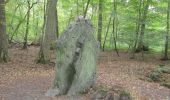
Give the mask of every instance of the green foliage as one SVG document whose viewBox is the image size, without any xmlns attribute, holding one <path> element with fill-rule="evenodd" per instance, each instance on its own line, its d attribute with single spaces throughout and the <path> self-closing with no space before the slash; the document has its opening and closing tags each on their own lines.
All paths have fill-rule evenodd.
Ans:
<svg viewBox="0 0 170 100">
<path fill-rule="evenodd" d="M 153 81 L 161 81 L 159 80 L 160 76 L 160 74 L 161 74 L 158 70 L 158 72 L 152 72 L 148 77 Z"/>
<path fill-rule="evenodd" d="M 127 100 L 132 100 L 132 97 L 130 93 L 126 91 L 122 91 L 120 94 L 120 100 L 127 98 L 125 99 Z"/>
<path fill-rule="evenodd" d="M 122 49 L 123 48 L 119 48 L 120 47 L 126 47 L 124 48 L 125 49 L 133 44 L 135 39 L 136 30 L 137 16 L 139 7 L 138 0 L 128 0 L 130 1 L 122 0 L 116 0 L 117 2 L 117 12 L 113 12 L 113 0 L 104 0 L 103 3 L 103 25 L 102 38 L 102 42 L 104 42 L 104 38 L 106 33 L 106 29 L 108 25 L 110 16 L 114 17 L 116 14 L 118 18 L 117 24 L 118 28 L 117 36 L 112 36 L 112 24 L 114 23 L 111 23 L 107 38 L 106 39 L 106 49 L 113 49 L 114 47 L 113 42 L 114 44 L 113 38 L 116 37 L 117 43 L 118 41 L 118 49 Z M 166 21 L 167 5 L 167 1 L 165 0 L 152 0 L 152 2 L 150 2 L 149 10 L 146 23 L 146 28 L 144 36 L 144 43 L 148 45 L 152 50 L 153 51 L 161 52 L 164 47 L 163 48 L 164 42 L 164 38 L 166 31 Z M 9 36 L 9 38 L 14 34 L 14 38 L 13 41 L 22 42 L 23 42 L 23 38 L 25 33 L 26 27 L 26 19 L 24 19 L 25 14 L 26 16 L 27 10 L 27 0 L 10 0 L 6 5 L 7 27 L 7 32 Z M 79 15 L 83 15 L 87 2 L 87 0 L 59 0 L 58 3 L 57 7 L 58 11 L 59 27 L 59 33 L 61 34 L 63 31 L 68 25 L 70 23 Z M 29 34 L 28 38 L 29 42 L 30 43 L 34 41 L 40 37 L 42 35 L 44 19 L 44 1 L 46 4 L 47 0 L 38 0 L 39 1 L 31 10 L 30 22 L 29 29 Z M 87 13 L 87 18 L 91 19 L 95 28 L 97 29 L 98 25 L 98 0 L 91 0 L 90 3 Z M 17 25 L 23 20 L 22 24 L 21 25 L 18 30 L 17 30 L 15 34 L 14 31 L 17 27 Z M 31 0 L 31 4 L 37 1 L 37 0 Z M 95 37 L 97 37 L 97 34 L 95 34 Z"/>
<path fill-rule="evenodd" d="M 159 66 L 155 67 L 155 68 L 148 76 L 148 78 L 152 79 L 150 80 L 156 82 L 160 82 L 160 77 L 162 73 L 168 73 L 169 75 L 170 71 L 170 68 L 163 66 Z"/>
</svg>

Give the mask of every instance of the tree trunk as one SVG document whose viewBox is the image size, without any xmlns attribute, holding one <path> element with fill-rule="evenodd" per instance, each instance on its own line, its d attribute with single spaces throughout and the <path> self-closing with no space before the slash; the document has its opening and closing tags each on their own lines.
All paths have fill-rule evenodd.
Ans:
<svg viewBox="0 0 170 100">
<path fill-rule="evenodd" d="M 13 39 L 14 36 L 20 27 L 23 22 L 24 22 L 27 17 L 28 13 L 31 13 L 29 12 L 33 7 L 34 5 L 38 3 L 39 2 L 37 2 L 33 3 L 30 7 L 30 8 L 27 12 L 23 19 L 21 20 L 20 21 L 16 27 L 10 38 L 9 42 L 11 43 Z"/>
<path fill-rule="evenodd" d="M 90 20 L 93 20 L 95 13 L 96 15 L 97 7 L 95 5 L 93 0 L 92 1 L 92 12 Z"/>
<path fill-rule="evenodd" d="M 134 40 L 134 44 L 132 48 L 132 56 L 129 58 L 134 59 L 135 58 L 135 54 L 137 46 L 139 33 L 140 32 L 141 20 L 141 12 L 142 0 L 140 0 L 139 3 L 138 13 L 136 23 L 136 31 Z"/>
<path fill-rule="evenodd" d="M 58 9 L 56 7 L 56 29 L 57 39 L 59 36 L 59 25 L 58 22 L 59 24 L 58 19 Z"/>
<path fill-rule="evenodd" d="M 14 30 L 13 24 L 14 22 L 14 17 L 17 11 L 21 5 L 19 3 L 14 10 L 14 12 L 12 16 L 12 18 L 10 22 L 10 26 L 9 31 L 10 35 L 12 35 L 12 33 Z M 13 42 L 12 41 L 11 42 L 9 36 L 8 39 L 9 43 Z"/>
<path fill-rule="evenodd" d="M 88 0 L 85 10 L 84 14 L 84 18 L 86 18 L 87 10 L 88 12 L 88 7 L 90 3 L 90 0 Z"/>
<path fill-rule="evenodd" d="M 103 52 L 105 49 L 105 45 L 108 34 L 111 22 L 112 18 L 112 16 L 110 16 L 109 21 L 107 28 L 106 34 L 104 39 L 103 48 Z"/>
<path fill-rule="evenodd" d="M 44 31 L 42 38 L 41 45 L 39 53 L 38 63 L 48 63 L 50 60 L 50 47 L 53 46 L 56 40 L 56 10 L 57 0 L 48 0 L 47 6 L 46 9 L 46 17 Z"/>
<path fill-rule="evenodd" d="M 28 0 L 27 1 L 28 5 L 27 3 L 28 8 L 27 19 L 26 27 L 26 31 L 24 39 L 23 49 L 27 49 L 28 41 L 29 27 L 30 13 L 31 8 L 30 10 L 31 5 L 30 7 L 30 1 Z"/>
<path fill-rule="evenodd" d="M 115 0 L 113 0 L 113 10 L 114 14 L 113 19 L 113 30 L 112 31 L 114 43 L 115 50 L 118 56 L 119 56 L 119 53 L 117 47 L 117 32 L 118 24 L 117 11 L 117 1 Z"/>
<path fill-rule="evenodd" d="M 73 23 L 59 38 L 57 42 L 57 48 L 56 52 L 57 56 L 56 61 L 56 73 L 54 83 L 52 88 L 47 91 L 46 95 L 49 96 L 64 95 L 62 94 L 72 95 L 76 95 L 84 92 L 88 89 L 93 85 L 94 85 L 96 72 L 97 56 L 99 50 L 97 42 L 94 37 L 93 34 L 93 30 L 91 22 L 90 22 L 82 17 L 77 19 L 76 23 Z"/>
<path fill-rule="evenodd" d="M 101 49 L 101 45 L 102 33 L 102 4 L 103 6 L 102 2 L 104 1 L 100 0 L 99 1 L 99 7 L 98 14 L 99 12 L 98 19 L 98 35 L 97 39 L 100 43 L 100 47 Z"/>
<path fill-rule="evenodd" d="M 33 23 L 35 24 L 35 30 L 36 28 L 34 40 L 32 43 L 34 45 L 39 45 L 40 44 L 39 39 L 38 32 L 39 34 L 39 19 L 34 17 L 39 15 L 39 14 L 38 10 L 35 14 L 35 9 L 33 9 Z M 36 23 L 34 23 L 34 22 L 35 22 Z"/>
<path fill-rule="evenodd" d="M 6 24 L 5 9 L 5 0 L 0 0 L 0 62 L 7 62 L 8 60 L 8 40 L 6 32 Z"/>
<path fill-rule="evenodd" d="M 170 0 L 168 0 L 167 14 L 167 30 L 165 38 L 165 48 L 163 60 L 168 60 L 168 51 L 169 37 L 169 24 L 170 10 Z"/>
<path fill-rule="evenodd" d="M 145 7 L 144 8 L 143 15 L 141 19 L 141 20 L 140 24 L 141 22 L 140 30 L 141 28 L 139 38 L 138 46 L 136 51 L 143 51 L 144 47 L 145 47 L 143 39 L 144 38 L 145 28 L 147 16 L 149 5 L 150 0 L 147 0 L 146 3 Z M 143 2 L 144 2 L 144 1 L 143 0 Z"/>
</svg>

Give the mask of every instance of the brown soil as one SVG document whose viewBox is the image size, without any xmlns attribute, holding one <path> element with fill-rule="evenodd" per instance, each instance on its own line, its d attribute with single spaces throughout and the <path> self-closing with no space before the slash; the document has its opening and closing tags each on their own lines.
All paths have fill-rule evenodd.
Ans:
<svg viewBox="0 0 170 100">
<path fill-rule="evenodd" d="M 9 51 L 11 59 L 10 62 L 6 63 L 0 64 L 0 100 L 82 100 L 89 100 L 90 98 L 89 94 L 73 97 L 62 96 L 56 97 L 47 97 L 43 95 L 50 87 L 54 78 L 54 65 L 55 57 L 53 51 L 51 57 L 52 59 L 50 64 L 46 65 L 36 64 L 35 60 L 38 54 L 39 48 L 31 46 L 28 50 L 21 50 L 17 48 L 11 48 Z M 127 53 L 120 52 L 121 57 L 117 57 L 116 53 L 112 52 L 101 52 L 97 68 L 97 80 L 96 85 L 105 85 L 109 87 L 113 87 L 113 86 L 117 85 L 121 86 L 130 91 L 133 96 L 135 100 L 170 100 L 170 90 L 167 88 L 161 86 L 157 83 L 151 83 L 138 79 L 144 77 L 146 73 L 148 73 L 155 66 L 159 64 L 163 64 L 169 67 L 170 62 L 164 62 L 160 61 L 159 56 L 155 56 L 148 54 L 144 56 L 145 61 L 140 59 L 140 54 L 137 55 L 139 59 L 130 60 Z"/>
</svg>

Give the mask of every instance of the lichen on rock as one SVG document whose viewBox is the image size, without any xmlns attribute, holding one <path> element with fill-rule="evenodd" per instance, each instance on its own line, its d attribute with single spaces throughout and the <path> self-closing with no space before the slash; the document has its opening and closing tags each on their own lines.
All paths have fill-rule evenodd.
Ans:
<svg viewBox="0 0 170 100">
<path fill-rule="evenodd" d="M 90 88 L 95 82 L 96 74 L 96 70 L 97 56 L 99 51 L 98 44 L 93 35 L 94 31 L 94 30 L 90 21 L 83 18 L 77 18 L 77 20 L 67 28 L 67 29 L 59 38 L 57 42 L 56 51 L 56 68 L 55 66 L 56 73 L 54 82 L 53 86 L 46 94 L 50 96 L 63 95 L 67 94 L 68 95 L 75 95 L 83 92 Z"/>
</svg>

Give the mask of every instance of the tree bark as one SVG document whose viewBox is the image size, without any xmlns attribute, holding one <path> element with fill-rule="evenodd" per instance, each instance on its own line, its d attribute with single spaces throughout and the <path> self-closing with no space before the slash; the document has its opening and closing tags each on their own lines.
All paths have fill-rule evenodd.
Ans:
<svg viewBox="0 0 170 100">
<path fill-rule="evenodd" d="M 58 22 L 59 24 L 58 19 L 58 9 L 56 7 L 56 29 L 57 39 L 59 36 L 59 25 Z"/>
<path fill-rule="evenodd" d="M 5 8 L 5 0 L 0 0 L 0 62 L 7 62 L 8 60 L 8 40 L 6 32 L 6 23 Z"/>
<path fill-rule="evenodd" d="M 90 3 L 90 0 L 88 0 L 85 10 L 84 14 L 84 18 L 86 18 L 87 10 L 88 12 L 88 7 Z"/>
<path fill-rule="evenodd" d="M 165 38 L 165 48 L 163 60 L 168 60 L 168 51 L 169 37 L 169 25 L 170 11 L 170 0 L 168 0 L 167 14 L 167 30 Z"/>
<path fill-rule="evenodd" d="M 112 16 L 110 16 L 109 21 L 107 28 L 106 34 L 104 39 L 103 48 L 103 52 L 105 49 L 105 45 L 108 34 L 111 22 L 112 18 Z"/>
<path fill-rule="evenodd" d="M 27 12 L 23 19 L 21 20 L 20 21 L 16 27 L 10 38 L 9 42 L 11 43 L 13 39 L 14 36 L 20 27 L 21 25 L 25 20 L 26 19 L 29 12 L 29 10 L 31 10 L 35 4 L 39 3 L 37 2 L 33 3 L 30 7 L 30 8 Z"/>
<path fill-rule="evenodd" d="M 41 45 L 39 53 L 39 57 L 37 62 L 40 63 L 48 63 L 50 60 L 50 47 L 53 46 L 56 40 L 56 36 L 57 38 L 56 33 L 56 10 L 57 0 L 48 0 L 46 10 L 46 16 L 45 23 L 44 32 L 42 38 Z"/>
<path fill-rule="evenodd" d="M 100 43 L 100 49 L 102 47 L 101 43 L 102 35 L 102 18 L 103 20 L 102 15 L 102 8 L 103 4 L 101 3 L 104 1 L 100 0 L 99 1 L 99 6 L 98 15 L 99 13 L 98 18 L 98 34 L 97 39 Z"/>
<path fill-rule="evenodd" d="M 141 22 L 140 30 L 139 40 L 138 44 L 137 51 L 141 51 L 142 50 L 143 51 L 145 45 L 144 44 L 143 38 L 144 38 L 145 29 L 147 16 L 149 6 L 150 0 L 147 0 L 146 3 L 145 7 L 144 8 L 143 15 L 141 19 L 141 20 L 140 24 Z M 144 2 L 144 1 L 143 0 L 143 2 Z"/>
<path fill-rule="evenodd" d="M 27 4 L 28 10 L 27 17 L 26 30 L 25 37 L 24 38 L 23 49 L 27 49 L 28 41 L 29 28 L 30 16 L 30 6 L 31 8 L 30 2 L 31 1 L 27 0 Z"/>
<path fill-rule="evenodd" d="M 12 18 L 10 22 L 9 34 L 13 35 L 12 34 L 12 33 L 14 30 L 13 24 L 14 22 L 14 17 L 17 11 L 21 5 L 19 3 L 14 10 L 14 12 L 12 16 Z M 12 41 L 11 42 L 9 36 L 8 39 L 9 43 L 13 42 Z"/>
<path fill-rule="evenodd" d="M 141 22 L 141 12 L 142 0 L 139 1 L 138 13 L 136 23 L 136 31 L 134 40 L 134 44 L 132 48 L 132 56 L 129 58 L 134 59 L 135 58 L 135 54 L 138 42 L 138 38 L 140 30 Z"/>
<path fill-rule="evenodd" d="M 113 19 L 113 30 L 112 31 L 114 43 L 115 50 L 118 56 L 119 56 L 119 53 L 117 47 L 117 32 L 118 24 L 117 11 L 117 1 L 115 0 L 113 0 L 113 10 L 114 14 Z"/>
</svg>

